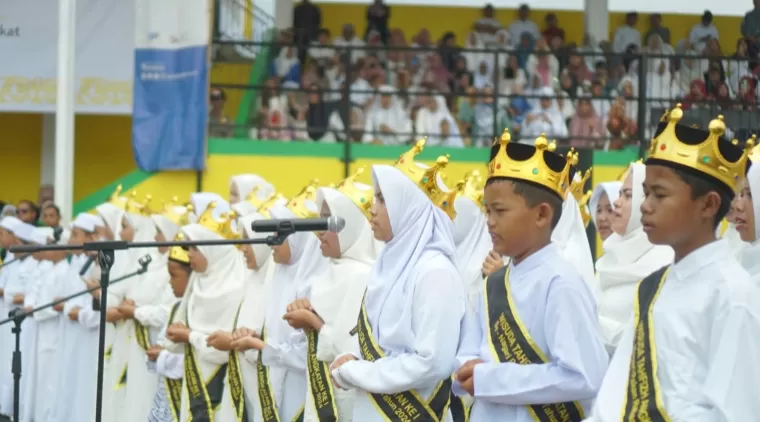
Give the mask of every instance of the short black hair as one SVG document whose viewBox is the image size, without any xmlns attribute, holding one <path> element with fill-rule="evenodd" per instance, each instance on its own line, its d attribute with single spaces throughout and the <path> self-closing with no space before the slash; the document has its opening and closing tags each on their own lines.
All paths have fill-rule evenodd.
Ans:
<svg viewBox="0 0 760 422">
<path fill-rule="evenodd" d="M 51 209 L 51 208 L 55 210 L 58 217 L 60 217 L 61 216 L 60 209 L 57 205 L 53 204 L 49 204 L 45 206 L 44 209 Z"/>
<path fill-rule="evenodd" d="M 714 217 L 713 222 L 713 230 L 717 229 L 721 222 L 729 212 L 731 201 L 735 198 L 735 193 L 724 185 L 715 181 L 710 180 L 705 177 L 698 175 L 684 169 L 676 168 L 672 168 L 676 175 L 686 184 L 690 187 L 691 193 L 691 199 L 695 200 L 706 195 L 711 192 L 716 192 L 720 197 L 721 202 L 717 212 Z"/>
<path fill-rule="evenodd" d="M 491 177 L 486 181 L 486 186 L 496 182 L 502 182 L 506 181 L 514 184 L 514 193 L 523 198 L 527 206 L 532 208 L 544 203 L 548 204 L 552 210 L 551 230 L 554 230 L 561 219 L 563 202 L 561 198 L 555 193 L 544 187 L 528 181 L 505 177 Z"/>
</svg>

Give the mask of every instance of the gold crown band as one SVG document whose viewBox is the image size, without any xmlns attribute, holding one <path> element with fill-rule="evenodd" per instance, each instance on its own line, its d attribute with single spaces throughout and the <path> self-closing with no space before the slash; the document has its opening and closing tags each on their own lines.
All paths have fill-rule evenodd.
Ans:
<svg viewBox="0 0 760 422">
<path fill-rule="evenodd" d="M 225 239 L 231 240 L 240 238 L 240 236 L 233 228 L 233 223 L 237 217 L 236 213 L 233 211 L 221 214 L 218 218 L 214 217 L 213 213 L 217 206 L 216 201 L 212 201 L 207 207 L 205 211 L 199 216 L 197 223 L 207 229 Z"/>
<path fill-rule="evenodd" d="M 453 205 L 457 194 L 456 190 L 450 190 L 444 185 L 445 177 L 443 170 L 449 163 L 449 156 L 439 156 L 435 163 L 432 167 L 424 168 L 420 167 L 414 160 L 417 155 L 424 149 L 426 139 L 424 138 L 417 141 L 413 148 L 401 155 L 394 165 L 398 169 L 423 191 L 423 192 L 432 202 L 435 205 L 441 209 L 453 220 L 457 214 Z"/>
<path fill-rule="evenodd" d="M 474 170 L 465 174 L 464 179 L 458 182 L 456 191 L 458 197 L 463 197 L 467 198 L 473 202 L 485 213 L 484 189 L 483 180 L 478 170 Z"/>
<path fill-rule="evenodd" d="M 190 262 L 188 251 L 184 248 L 179 246 L 171 246 L 169 252 L 169 259 L 185 264 L 189 264 Z M 186 240 L 184 235 L 180 231 L 175 238 L 175 240 L 180 241 Z"/>
<path fill-rule="evenodd" d="M 354 174 L 342 181 L 335 189 L 342 193 L 347 197 L 355 204 L 368 220 L 371 219 L 371 211 L 374 195 L 374 189 L 358 189 L 355 184 L 357 178 L 365 171 L 365 167 L 359 167 Z"/>
</svg>

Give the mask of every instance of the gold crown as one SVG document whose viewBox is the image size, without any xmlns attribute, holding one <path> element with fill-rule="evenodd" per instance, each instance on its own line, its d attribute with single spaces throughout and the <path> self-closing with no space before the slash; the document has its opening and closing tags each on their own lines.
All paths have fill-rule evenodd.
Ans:
<svg viewBox="0 0 760 422">
<path fill-rule="evenodd" d="M 137 194 L 134 190 L 130 192 L 129 196 L 121 196 L 122 188 L 121 183 L 112 194 L 109 200 L 109 203 L 129 213 L 147 216 L 151 214 L 148 205 L 152 199 L 152 195 L 147 195 L 145 199 L 142 203 L 136 200 Z"/>
<path fill-rule="evenodd" d="M 355 179 L 361 175 L 365 171 L 365 167 L 359 167 L 353 175 L 347 178 L 337 185 L 336 189 L 350 199 L 355 204 L 368 220 L 371 219 L 371 215 L 370 211 L 373 203 L 374 191 L 373 189 L 358 189 L 355 185 Z"/>
<path fill-rule="evenodd" d="M 591 169 L 588 169 L 585 173 L 581 172 L 577 173 L 573 179 L 570 184 L 570 191 L 576 200 L 580 205 L 580 203 L 584 195 L 583 191 L 587 181 L 591 175 Z"/>
<path fill-rule="evenodd" d="M 547 164 L 544 157 L 546 152 L 553 153 L 556 149 L 556 143 L 548 141 L 545 134 L 541 134 L 534 142 L 535 150 L 530 158 L 520 161 L 510 158 L 507 152 L 511 137 L 506 128 L 498 141 L 498 150 L 489 164 L 489 177 L 502 177 L 527 181 L 547 188 L 564 199 L 568 188 L 570 171 L 578 163 L 578 154 L 572 149 L 568 152 L 564 166 L 562 170 L 556 171 Z"/>
<path fill-rule="evenodd" d="M 307 185 L 302 191 L 288 202 L 287 207 L 297 218 L 317 218 L 320 214 L 311 210 L 307 205 L 307 201 L 316 201 L 316 187 L 317 179 L 315 179 Z"/>
<path fill-rule="evenodd" d="M 245 199 L 245 200 L 255 207 L 258 211 L 268 199 L 270 199 L 274 194 L 270 195 L 267 199 L 261 200 L 257 194 L 261 187 L 262 186 L 255 186 Z"/>
<path fill-rule="evenodd" d="M 189 224 L 189 215 L 192 213 L 193 209 L 192 205 L 182 206 L 183 212 L 179 212 L 181 205 L 175 195 L 170 202 L 164 202 L 163 209 L 159 214 L 181 227 Z"/>
<path fill-rule="evenodd" d="M 177 261 L 181 263 L 188 264 L 190 263 L 189 257 L 188 250 L 180 246 L 171 246 L 169 252 L 169 259 Z M 180 241 L 186 240 L 183 234 L 180 231 L 175 238 L 175 240 Z"/>
<path fill-rule="evenodd" d="M 213 212 L 217 205 L 216 201 L 211 201 L 204 212 L 199 217 L 197 223 L 223 238 L 228 240 L 237 239 L 241 236 L 233 229 L 233 221 L 238 217 L 234 211 L 230 211 L 222 214 L 217 218 L 213 217 Z"/>
<path fill-rule="evenodd" d="M 278 202 L 283 201 L 288 201 L 282 194 L 273 192 L 265 199 L 257 210 L 257 212 L 264 216 L 268 218 L 270 217 L 269 213 L 269 209 L 273 206 Z"/>
<path fill-rule="evenodd" d="M 479 171 L 477 170 L 474 170 L 464 175 L 464 180 L 459 181 L 456 188 L 457 196 L 465 197 L 471 200 L 485 213 L 484 190 L 483 181 Z"/>
<path fill-rule="evenodd" d="M 719 148 L 719 140 L 725 134 L 726 126 L 722 115 L 711 121 L 708 127 L 709 134 L 697 144 L 685 143 L 679 139 L 678 129 L 694 131 L 695 129 L 677 125 L 684 115 L 680 103 L 673 110 L 666 112 L 661 121 L 665 126 L 652 140 L 647 159 L 654 159 L 673 163 L 696 170 L 715 179 L 724 184 L 730 189 L 735 190 L 738 181 L 744 178 L 748 156 L 755 144 L 755 140 L 751 138 L 747 141 L 742 154 L 736 162 L 731 162 L 724 157 Z M 695 137 L 695 133 L 687 132 L 690 136 Z"/>
<path fill-rule="evenodd" d="M 591 197 L 593 192 L 589 190 L 578 200 L 578 204 L 581 216 L 583 221 L 584 227 L 588 227 L 591 220 L 591 216 L 590 211 L 587 206 L 588 203 Z"/>
<path fill-rule="evenodd" d="M 757 135 L 752 135 L 752 137 L 750 138 L 755 145 L 752 149 L 750 153 L 749 157 L 752 162 L 757 164 L 760 165 L 760 144 L 757 144 L 756 139 L 757 139 Z"/>
<path fill-rule="evenodd" d="M 443 190 L 438 181 L 438 176 L 445 182 L 445 175 L 443 171 L 449 161 L 448 155 L 444 156 L 439 156 L 434 165 L 426 169 L 420 167 L 415 163 L 414 159 L 424 148 L 426 139 L 424 138 L 417 141 L 413 148 L 401 155 L 394 166 L 404 174 L 423 191 L 433 203 L 441 209 L 453 220 L 457 214 L 453 205 L 457 194 L 456 190 Z"/>
</svg>

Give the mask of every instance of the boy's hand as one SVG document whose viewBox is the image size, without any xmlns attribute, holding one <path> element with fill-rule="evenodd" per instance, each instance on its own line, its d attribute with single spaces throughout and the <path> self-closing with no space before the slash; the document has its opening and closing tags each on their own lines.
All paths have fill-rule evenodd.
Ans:
<svg viewBox="0 0 760 422">
<path fill-rule="evenodd" d="M 482 267 L 482 271 L 485 277 L 487 277 L 494 273 L 503 267 L 504 263 L 500 254 L 492 250 L 488 254 L 485 259 Z"/>
</svg>

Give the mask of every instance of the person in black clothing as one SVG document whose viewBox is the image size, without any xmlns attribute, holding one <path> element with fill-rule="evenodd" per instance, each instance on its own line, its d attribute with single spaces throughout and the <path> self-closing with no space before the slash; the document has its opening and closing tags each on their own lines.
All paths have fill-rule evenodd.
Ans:
<svg viewBox="0 0 760 422">
<path fill-rule="evenodd" d="M 295 30 L 295 42 L 298 49 L 300 61 L 303 62 L 307 53 L 308 47 L 312 41 L 316 39 L 318 32 L 321 27 L 321 10 L 309 0 L 302 0 L 302 2 L 293 8 L 293 27 Z"/>
<path fill-rule="evenodd" d="M 389 30 L 390 6 L 386 5 L 382 0 L 375 0 L 374 3 L 367 7 L 367 26 L 364 39 L 367 40 L 369 33 L 374 30 L 379 33 L 382 43 L 386 45 L 388 44 Z"/>
</svg>

